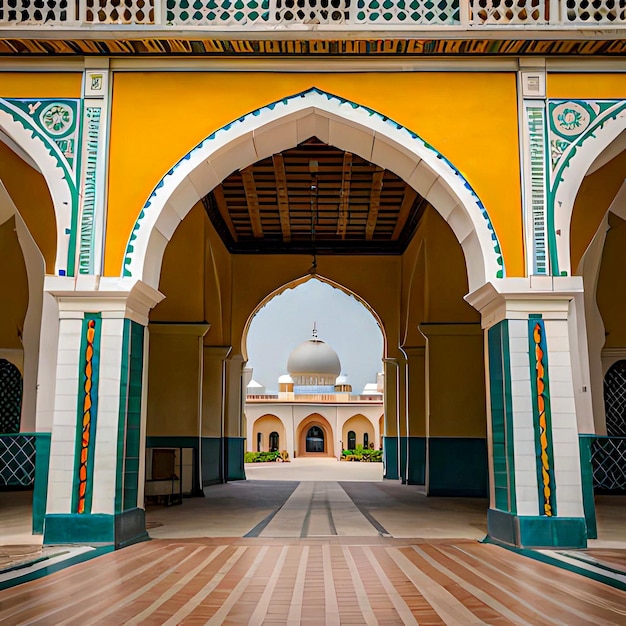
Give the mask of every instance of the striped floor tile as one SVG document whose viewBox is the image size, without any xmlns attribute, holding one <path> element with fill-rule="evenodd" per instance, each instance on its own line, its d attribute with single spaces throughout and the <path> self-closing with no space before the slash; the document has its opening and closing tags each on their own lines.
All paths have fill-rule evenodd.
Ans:
<svg viewBox="0 0 626 626">
<path fill-rule="evenodd" d="M 98 557 L 46 577 L 0 592 L 0 623 L 17 624 L 244 624 L 309 625 L 392 624 L 626 624 L 626 592 L 498 547 L 467 540 L 430 541 L 390 539 L 381 537 L 347 538 L 258 538 L 243 539 L 155 540 Z"/>
</svg>

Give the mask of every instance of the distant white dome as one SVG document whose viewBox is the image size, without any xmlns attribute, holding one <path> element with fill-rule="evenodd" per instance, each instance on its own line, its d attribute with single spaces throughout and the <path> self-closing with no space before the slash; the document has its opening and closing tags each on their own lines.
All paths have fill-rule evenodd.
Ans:
<svg viewBox="0 0 626 626">
<path fill-rule="evenodd" d="M 294 382 L 292 378 L 289 374 L 283 374 L 285 375 L 281 375 L 278 379 L 278 383 L 281 384 L 293 384 Z"/>
<path fill-rule="evenodd" d="M 291 353 L 288 359 L 287 366 L 290 375 L 307 374 L 338 377 L 341 372 L 341 364 L 338 355 L 329 345 L 322 341 L 314 338 L 304 342 L 295 348 Z"/>
</svg>

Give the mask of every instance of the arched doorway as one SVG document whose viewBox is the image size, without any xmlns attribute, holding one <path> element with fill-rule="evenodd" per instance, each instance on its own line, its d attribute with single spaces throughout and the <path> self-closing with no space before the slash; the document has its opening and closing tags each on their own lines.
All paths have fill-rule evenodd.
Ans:
<svg viewBox="0 0 626 626">
<path fill-rule="evenodd" d="M 296 457 L 317 456 L 335 456 L 335 441 L 336 435 L 328 420 L 320 414 L 313 414 L 302 420 L 297 429 L 297 437 L 298 447 L 296 451 Z"/>
<path fill-rule="evenodd" d="M 326 449 L 326 445 L 324 431 L 318 426 L 313 426 L 307 430 L 305 438 L 305 453 L 324 453 Z"/>
<path fill-rule="evenodd" d="M 446 495 L 484 495 L 486 464 L 483 357 L 478 314 L 463 299 L 469 284 L 480 284 L 479 274 L 502 275 L 501 262 L 496 258 L 484 263 L 482 237 L 473 230 L 474 221 L 458 191 L 458 171 L 449 182 L 441 172 L 435 177 L 438 191 L 455 204 L 450 222 L 433 205 L 417 200 L 416 190 L 398 174 L 387 176 L 380 166 L 362 157 L 358 161 L 368 189 L 363 202 L 379 204 L 379 187 L 397 190 L 385 217 L 378 222 L 374 211 L 363 211 L 363 219 L 353 222 L 355 240 L 361 241 L 365 252 L 380 245 L 375 236 L 377 224 L 382 225 L 379 235 L 401 254 L 355 254 L 354 241 L 335 234 L 343 229 L 334 212 L 327 230 L 324 254 L 310 254 L 313 242 L 309 214 L 321 179 L 311 185 L 310 155 L 320 153 L 333 176 L 328 192 L 334 199 L 348 183 L 338 184 L 351 159 L 347 146 L 331 146 L 328 137 L 312 136 L 277 148 L 276 158 L 256 154 L 259 161 L 244 163 L 214 187 L 210 186 L 179 225 L 169 243 L 159 234 L 159 246 L 166 246 L 158 289 L 168 297 L 150 314 L 154 325 L 178 324 L 189 335 L 191 330 L 181 322 L 191 319 L 211 319 L 211 327 L 202 338 L 199 355 L 199 335 L 188 338 L 185 356 L 180 342 L 170 341 L 167 350 L 187 364 L 175 382 L 166 370 L 173 361 L 162 356 L 156 368 L 151 355 L 149 372 L 154 381 L 160 367 L 162 384 L 151 384 L 157 396 L 174 383 L 190 388 L 189 403 L 185 403 L 185 436 L 202 429 L 203 462 L 207 467 L 212 458 L 226 458 L 221 467 L 211 466 L 211 480 L 242 478 L 227 465 L 236 455 L 231 452 L 244 438 L 236 410 L 241 402 L 241 372 L 247 357 L 245 336 L 251 317 L 275 295 L 316 277 L 368 302 L 386 336 L 383 387 L 394 392 L 384 399 L 385 423 L 377 432 L 385 432 L 387 478 L 409 480 L 408 458 L 423 464 L 416 474 L 423 485 L 426 438 L 423 405 L 425 393 L 441 395 L 449 383 L 450 368 L 444 357 L 454 351 L 472 374 L 463 406 L 440 403 L 432 414 L 433 446 L 428 457 L 440 463 L 431 476 L 442 480 Z M 253 185 L 272 185 L 284 165 L 301 153 L 307 154 L 305 194 L 293 192 L 294 219 L 267 222 L 255 209 L 245 215 L 246 233 L 238 233 L 239 222 L 228 224 L 228 215 Z M 342 434 L 335 426 L 294 413 L 285 440 L 293 445 L 295 456 L 337 456 Z M 145 279 L 151 282 L 160 269 L 150 241 L 143 247 L 139 231 L 124 273 L 131 278 L 138 267 L 132 258 L 145 253 Z M 430 378 L 431 388 L 425 389 L 425 336 L 417 329 L 422 322 L 430 322 L 431 361 L 440 367 Z M 169 418 L 162 402 L 148 399 L 149 421 L 163 412 L 158 429 L 165 430 Z M 210 403 L 209 388 L 224 401 L 209 408 L 221 419 L 205 420 L 197 407 Z M 269 436 L 274 429 L 255 437 L 248 425 L 249 447 L 261 448 L 269 445 Z M 189 365 L 201 361 L 206 381 L 201 395 Z M 291 185 L 303 168 L 287 169 L 285 186 L 289 198 Z M 286 245 L 280 260 L 271 254 L 270 237 Z M 382 394 L 363 394 L 380 405 L 371 419 L 378 419 Z M 451 452 L 469 463 L 453 466 L 448 462 Z M 425 255 L 426 242 L 439 251 L 440 258 Z M 322 229 L 315 230 L 315 246 L 322 246 Z M 355 430 L 355 444 L 365 443 L 365 434 Z M 401 205 L 411 218 L 398 224 Z M 367 433 L 367 442 L 378 441 L 376 428 Z M 477 487 L 459 479 L 478 476 Z M 431 287 L 445 282 L 451 287 L 444 292 Z M 454 233 L 463 222 L 462 245 Z M 482 471 L 471 473 L 462 468 L 476 465 Z M 154 194 L 167 193 L 167 180 Z M 471 325 L 474 332 L 469 340 L 464 325 Z M 410 386 L 419 389 L 411 398 L 406 397 Z M 490 247 L 496 241 L 489 223 Z M 249 425 L 255 417 L 251 411 L 245 415 Z M 483 206 L 480 219 L 490 223 Z M 180 163 L 180 177 L 189 163 Z M 455 430 L 463 414 L 463 429 Z M 472 268 L 467 271 L 463 252 Z M 200 149 L 190 163 L 196 164 Z M 331 240 L 340 241 L 337 250 Z"/>
</svg>

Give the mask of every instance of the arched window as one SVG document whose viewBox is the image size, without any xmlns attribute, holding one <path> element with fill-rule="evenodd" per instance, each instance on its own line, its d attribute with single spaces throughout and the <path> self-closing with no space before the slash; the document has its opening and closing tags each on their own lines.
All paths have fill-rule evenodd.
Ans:
<svg viewBox="0 0 626 626">
<path fill-rule="evenodd" d="M 356 435 L 355 431 L 349 431 L 348 434 L 348 449 L 353 451 L 356 447 Z"/>
<path fill-rule="evenodd" d="M 269 438 L 269 451 L 271 452 L 278 451 L 279 449 L 279 436 L 278 432 L 274 431 L 270 433 Z"/>
<path fill-rule="evenodd" d="M 22 400 L 23 385 L 21 373 L 17 367 L 6 359 L 0 359 L 0 434 L 5 434 L 18 433 L 20 430 L 20 420 Z"/>
<path fill-rule="evenodd" d="M 316 426 L 312 426 L 309 430 L 306 437 L 306 452 L 324 452 L 324 433 L 322 429 Z"/>
<path fill-rule="evenodd" d="M 257 452 L 261 452 L 262 450 L 262 442 L 263 436 L 261 432 L 258 432 L 257 435 Z"/>
<path fill-rule="evenodd" d="M 605 376 L 604 381 L 604 398 L 605 406 L 607 435 L 617 437 L 626 437 L 626 360 L 620 360 L 612 365 Z"/>
<path fill-rule="evenodd" d="M 367 432 L 365 432 L 363 436 L 363 445 L 364 449 L 369 449 L 369 436 Z"/>
</svg>

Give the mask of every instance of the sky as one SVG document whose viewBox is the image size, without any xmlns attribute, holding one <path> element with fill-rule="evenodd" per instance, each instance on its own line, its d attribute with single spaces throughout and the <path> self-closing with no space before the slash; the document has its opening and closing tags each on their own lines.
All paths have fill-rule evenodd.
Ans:
<svg viewBox="0 0 626 626">
<path fill-rule="evenodd" d="M 280 375 L 287 373 L 286 366 L 289 355 L 294 348 L 312 337 L 313 323 L 317 324 L 318 338 L 329 344 L 338 354 L 342 367 L 342 374 L 347 375 L 354 393 L 361 393 L 366 383 L 376 382 L 376 373 L 382 371 L 383 338 L 382 333 L 373 315 L 356 299 L 322 281 L 312 279 L 293 289 L 289 289 L 269 301 L 252 320 L 247 339 L 248 367 L 253 367 L 253 379 L 265 386 L 268 393 L 277 391 L 277 380 Z"/>
</svg>

